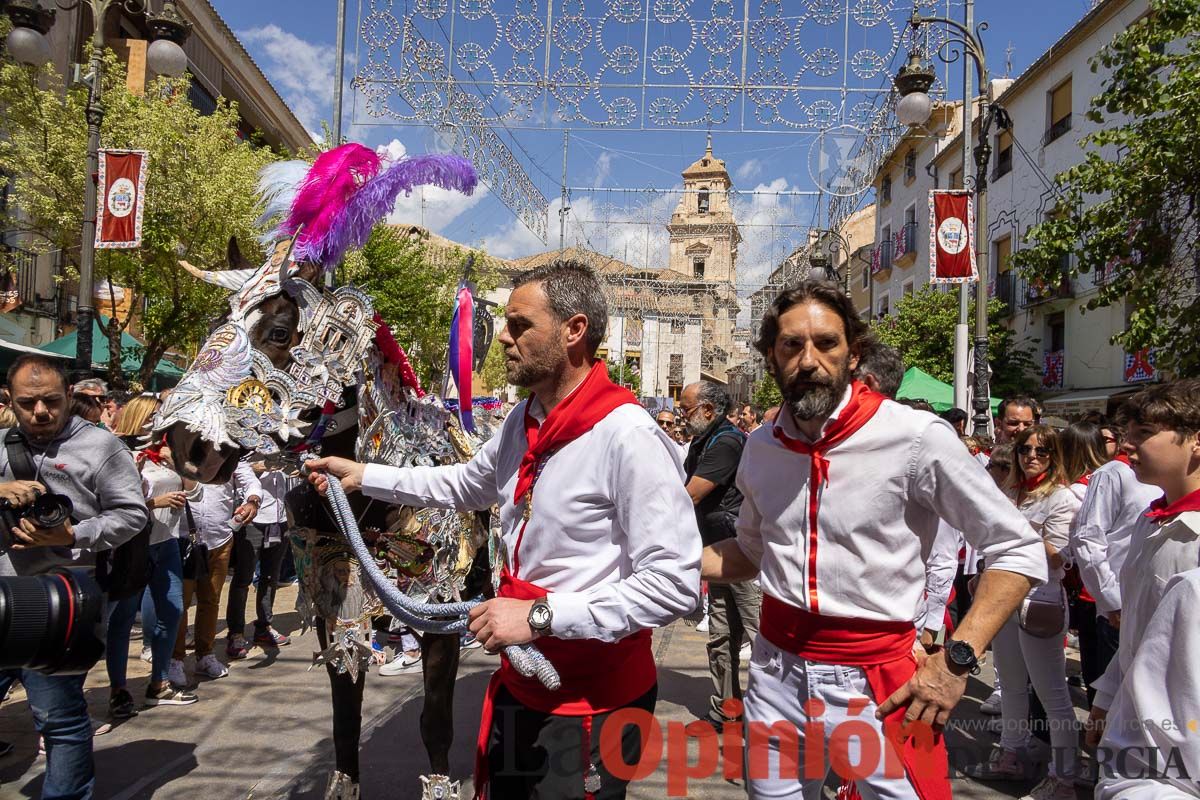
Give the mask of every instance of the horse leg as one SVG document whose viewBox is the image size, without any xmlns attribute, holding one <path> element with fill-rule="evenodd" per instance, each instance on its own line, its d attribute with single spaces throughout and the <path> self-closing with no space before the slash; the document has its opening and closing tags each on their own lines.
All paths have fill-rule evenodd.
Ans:
<svg viewBox="0 0 1200 800">
<path fill-rule="evenodd" d="M 424 701 L 420 719 L 421 737 L 429 758 L 431 771 L 435 774 L 449 775 L 449 753 L 453 738 L 453 708 L 454 690 L 459 660 L 460 638 L 459 634 L 426 634 L 422 636 L 423 658 Z"/>
<path fill-rule="evenodd" d="M 336 793 L 333 784 L 327 796 L 338 799 L 357 797 L 357 786 L 359 779 L 359 749 L 362 718 L 361 709 L 366 670 L 360 670 L 357 680 L 352 680 L 348 673 L 340 673 L 327 663 L 326 667 L 330 682 L 333 713 L 333 734 L 335 757 L 335 770 L 334 783 L 338 781 L 337 773 L 344 775 L 353 786 L 344 788 L 341 793 Z M 315 626 L 322 651 L 329 645 L 323 619 L 317 619 Z"/>
</svg>

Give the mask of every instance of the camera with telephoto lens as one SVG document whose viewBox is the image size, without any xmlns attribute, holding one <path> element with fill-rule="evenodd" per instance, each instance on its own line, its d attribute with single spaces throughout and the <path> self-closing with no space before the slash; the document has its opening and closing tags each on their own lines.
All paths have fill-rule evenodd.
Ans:
<svg viewBox="0 0 1200 800">
<path fill-rule="evenodd" d="M 27 669 L 46 674 L 85 674 L 104 655 L 105 645 L 101 629 L 106 596 L 93 578 L 84 570 L 58 568 L 38 576 L 0 577 L 0 670 Z"/>
<path fill-rule="evenodd" d="M 6 499 L 0 498 L 0 554 L 8 551 L 13 543 L 12 529 L 19 526 L 20 520 L 29 519 L 37 528 L 46 529 L 55 528 L 67 522 L 74 510 L 72 500 L 65 495 L 49 492 L 38 494 L 33 502 L 22 506 L 15 505 Z"/>
</svg>

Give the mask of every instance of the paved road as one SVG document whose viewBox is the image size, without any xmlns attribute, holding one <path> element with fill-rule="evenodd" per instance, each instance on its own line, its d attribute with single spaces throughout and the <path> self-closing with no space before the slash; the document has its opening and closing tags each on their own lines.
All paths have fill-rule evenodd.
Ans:
<svg viewBox="0 0 1200 800">
<path fill-rule="evenodd" d="M 228 677 L 198 685 L 199 704 L 149 709 L 96 738 L 97 800 L 179 797 L 213 800 L 257 799 L 320 800 L 332 761 L 328 683 L 323 669 L 306 670 L 317 642 L 310 631 L 273 655 L 254 649 L 249 659 L 234 664 Z M 364 800 L 419 798 L 419 777 L 428 767 L 417 729 L 422 700 L 419 672 L 388 678 L 369 675 L 364 710 L 362 787 Z M 656 714 L 664 721 L 689 722 L 705 710 L 710 689 L 703 636 L 687 619 L 656 633 L 655 644 L 660 670 L 660 695 Z M 16 751 L 0 761 L 0 800 L 39 797 L 44 760 L 36 755 L 36 740 L 24 695 L 18 686 L 0 709 L 0 739 L 16 742 Z M 452 770 L 469 788 L 480 701 L 496 659 L 480 650 L 465 651 L 455 697 L 455 739 L 451 756 Z M 959 725 L 948 738 L 956 767 L 983 757 L 996 736 L 983 730 L 977 705 L 990 689 L 974 678 L 956 715 Z M 958 778 L 953 785 L 959 798 L 1019 798 L 1032 783 L 989 786 Z M 688 784 L 688 796 L 701 800 L 737 800 L 746 796 L 743 786 L 716 778 Z M 101 722 L 107 715 L 107 683 L 102 663 L 89 674 L 86 690 L 94 719 Z M 667 797 L 665 766 L 629 791 L 636 800 Z M 140 641 L 131 646 L 130 688 L 136 699 L 144 694 L 149 666 L 137 659 Z M 292 634 L 298 626 L 298 615 L 286 612 L 277 618 L 278 628 Z M 293 588 L 281 591 L 276 608 L 291 608 L 295 595 Z"/>
</svg>

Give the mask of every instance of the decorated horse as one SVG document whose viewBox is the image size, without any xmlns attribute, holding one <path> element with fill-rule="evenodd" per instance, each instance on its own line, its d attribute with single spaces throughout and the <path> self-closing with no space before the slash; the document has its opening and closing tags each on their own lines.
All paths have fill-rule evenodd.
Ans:
<svg viewBox="0 0 1200 800">
<path fill-rule="evenodd" d="M 486 422 L 472 419 L 469 388 L 456 416 L 437 398 L 424 393 L 404 352 L 365 294 L 352 287 L 318 288 L 349 250 L 364 245 L 374 226 L 391 212 L 398 194 L 427 183 L 470 194 L 477 181 L 468 161 L 455 156 L 431 155 L 388 161 L 361 145 L 349 144 L 321 154 L 312 165 L 296 160 L 267 166 L 260 178 L 267 261 L 255 268 L 230 241 L 227 270 L 208 271 L 180 262 L 194 276 L 229 290 L 230 309 L 155 418 L 154 429 L 165 434 L 182 476 L 205 483 L 224 483 L 242 458 L 262 459 L 267 467 L 296 471 L 316 452 L 399 466 L 466 461 L 489 432 Z M 332 492 L 328 503 L 304 483 L 287 498 L 301 589 L 301 617 L 315 626 L 321 649 L 313 663 L 325 665 L 331 683 L 335 766 L 326 794 L 327 800 L 358 798 L 361 703 L 366 671 L 373 660 L 372 620 L 387 613 L 422 633 L 425 699 L 420 727 L 433 775 L 422 777 L 424 798 L 457 797 L 459 785 L 449 779 L 453 691 L 467 610 L 487 588 L 494 538 L 485 516 L 398 508 L 362 497 Z M 470 286 L 464 282 L 457 292 L 453 338 L 457 374 L 486 352 L 491 325 L 477 324 Z M 523 671 L 553 685 L 558 676 L 535 648 L 525 645 L 507 653 Z"/>
</svg>

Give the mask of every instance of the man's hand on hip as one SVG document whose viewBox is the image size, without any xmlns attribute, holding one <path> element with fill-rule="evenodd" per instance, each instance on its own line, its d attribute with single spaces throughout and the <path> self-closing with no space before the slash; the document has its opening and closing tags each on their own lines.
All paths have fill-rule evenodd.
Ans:
<svg viewBox="0 0 1200 800">
<path fill-rule="evenodd" d="M 20 525 L 11 529 L 16 542 L 13 546 L 13 550 L 25 550 L 37 547 L 59 546 L 64 547 L 74 547 L 76 539 L 69 521 L 57 527 L 45 529 L 36 527 L 28 518 L 20 519 Z"/>
<path fill-rule="evenodd" d="M 341 457 L 328 457 L 308 461 L 306 466 L 309 471 L 308 480 L 323 497 L 326 493 L 328 486 L 328 475 L 339 479 L 346 493 L 361 490 L 365 465 Z"/>
<path fill-rule="evenodd" d="M 536 636 L 528 622 L 530 610 L 535 601 L 509 598 L 497 598 L 486 601 L 469 611 L 469 629 L 488 652 L 495 653 L 511 645 L 523 644 L 532 641 Z"/>
<path fill-rule="evenodd" d="M 936 731 L 942 729 L 949 718 L 950 713 L 965 691 L 967 674 L 958 675 L 951 671 L 943 653 L 928 657 L 921 663 L 913 677 L 879 706 L 875 716 L 881 720 L 898 708 L 908 706 L 903 720 L 907 725 L 918 721 L 928 724 Z"/>
<path fill-rule="evenodd" d="M 22 507 L 32 504 L 39 494 L 44 494 L 46 490 L 44 485 L 36 481 L 29 481 L 17 480 L 9 482 L 0 483 L 0 500 L 6 501 L 13 507 Z"/>
</svg>

